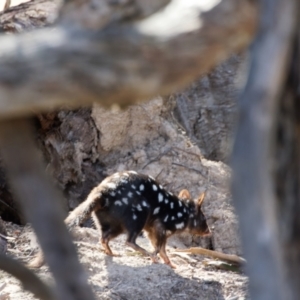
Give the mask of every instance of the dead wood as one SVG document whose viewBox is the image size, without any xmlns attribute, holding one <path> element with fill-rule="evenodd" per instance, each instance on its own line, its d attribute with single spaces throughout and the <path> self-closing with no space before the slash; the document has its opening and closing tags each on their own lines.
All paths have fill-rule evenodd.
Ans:
<svg viewBox="0 0 300 300">
<path fill-rule="evenodd" d="M 59 192 L 54 189 L 51 182 L 44 172 L 45 168 L 42 162 L 41 155 L 34 144 L 33 131 L 29 120 L 14 120 L 0 123 L 0 136 L 1 154 L 4 163 L 7 168 L 8 178 L 13 191 L 16 198 L 20 204 L 26 218 L 32 225 L 36 233 L 48 264 L 56 280 L 58 299 L 70 300 L 77 299 L 94 299 L 92 292 L 86 281 L 86 276 L 79 262 L 70 236 L 64 224 L 61 203 L 62 197 Z"/>
<path fill-rule="evenodd" d="M 107 106 L 117 103 L 121 106 L 127 106 L 139 100 L 148 98 L 158 94 L 166 94 L 179 89 L 206 72 L 234 51 L 238 51 L 249 45 L 255 32 L 256 18 L 256 8 L 253 1 L 230 0 L 224 1 L 212 8 L 208 8 L 200 1 L 189 6 L 190 1 L 182 1 L 187 7 L 183 9 L 171 3 L 169 8 L 140 21 L 125 21 L 117 23 L 111 18 L 104 24 L 95 24 L 96 29 L 88 30 L 92 25 L 83 26 L 69 21 L 67 15 L 71 15 L 72 11 L 62 13 L 60 21 L 54 29 L 42 29 L 26 34 L 4 36 L 0 38 L 0 118 L 7 118 L 20 115 L 30 115 L 37 112 L 53 110 L 63 106 L 69 108 L 81 105 L 88 105 L 95 101 Z"/>
<path fill-rule="evenodd" d="M 31 271 L 24 266 L 19 262 L 12 258 L 3 254 L 0 254 L 0 269 L 12 275 L 22 282 L 23 288 L 29 291 L 34 294 L 38 298 L 44 300 L 54 300 L 55 298 L 53 293 L 49 287 L 37 276 Z"/>
<path fill-rule="evenodd" d="M 0 32 L 11 33 L 20 33 L 26 31 L 30 31 L 34 30 L 38 28 L 47 26 L 53 23 L 57 16 L 58 7 L 58 3 L 54 0 L 35 0 L 27 2 L 8 8 L 4 11 L 0 13 Z"/>
<path fill-rule="evenodd" d="M 9 8 L 11 4 L 11 0 L 7 0 L 5 1 L 4 10 L 5 10 Z"/>
<path fill-rule="evenodd" d="M 183 252 L 187 253 L 203 255 L 212 257 L 231 262 L 236 264 L 243 265 L 246 263 L 246 260 L 236 255 L 231 255 L 220 252 L 202 248 L 196 247 L 190 247 L 192 248 L 184 249 L 176 249 L 175 253 L 178 252 Z"/>
<path fill-rule="evenodd" d="M 244 251 L 244 255 L 248 262 L 246 268 L 250 278 L 250 290 L 251 298 L 259 300 L 290 299 L 297 299 L 300 294 L 291 295 L 285 276 L 286 272 L 283 257 L 283 250 L 280 244 L 279 233 L 281 215 L 277 215 L 276 194 L 276 187 L 274 179 L 275 159 L 276 150 L 275 143 L 276 121 L 278 117 L 279 100 L 287 78 L 291 61 L 291 50 L 294 44 L 295 32 L 299 29 L 296 25 L 297 15 L 299 8 L 297 1 L 292 0 L 286 1 L 282 0 L 276 1 L 264 0 L 262 4 L 261 17 L 258 34 L 252 49 L 252 59 L 248 81 L 241 97 L 240 114 L 233 154 L 233 195 L 239 218 Z M 287 199 L 282 199 L 283 203 Z"/>
</svg>

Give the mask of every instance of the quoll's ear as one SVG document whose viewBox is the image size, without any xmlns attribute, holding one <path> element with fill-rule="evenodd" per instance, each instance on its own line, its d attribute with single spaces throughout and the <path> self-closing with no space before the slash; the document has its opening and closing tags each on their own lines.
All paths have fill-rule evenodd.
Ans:
<svg viewBox="0 0 300 300">
<path fill-rule="evenodd" d="M 190 199 L 191 197 L 191 196 L 188 190 L 184 189 L 182 190 L 181 190 L 178 196 L 179 198 L 186 199 Z"/>
<path fill-rule="evenodd" d="M 201 207 L 202 204 L 204 200 L 205 194 L 205 192 L 203 192 L 199 197 L 197 201 L 198 206 Z"/>
</svg>

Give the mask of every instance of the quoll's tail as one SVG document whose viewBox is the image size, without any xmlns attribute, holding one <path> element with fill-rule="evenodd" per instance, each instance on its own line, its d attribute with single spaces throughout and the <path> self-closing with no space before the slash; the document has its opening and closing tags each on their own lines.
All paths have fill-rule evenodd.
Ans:
<svg viewBox="0 0 300 300">
<path fill-rule="evenodd" d="M 85 201 L 81 203 L 78 207 L 73 210 L 65 220 L 66 226 L 67 226 L 69 230 L 76 226 L 81 224 L 89 218 L 94 210 L 96 210 L 104 205 L 101 200 L 101 192 L 96 187 L 89 195 Z M 40 268 L 44 263 L 44 257 L 43 253 L 41 249 L 39 249 L 37 254 L 27 265 L 27 267 L 32 268 Z"/>
<path fill-rule="evenodd" d="M 92 212 L 104 206 L 105 205 L 101 200 L 101 193 L 96 187 L 95 189 L 91 191 L 86 200 L 83 202 L 71 212 L 65 220 L 66 225 L 68 229 L 72 229 L 73 227 L 78 226 L 84 222 L 91 216 Z"/>
</svg>

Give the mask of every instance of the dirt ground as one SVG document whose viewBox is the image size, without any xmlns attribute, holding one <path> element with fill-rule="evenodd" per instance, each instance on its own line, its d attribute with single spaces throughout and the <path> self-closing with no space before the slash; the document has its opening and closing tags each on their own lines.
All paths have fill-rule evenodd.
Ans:
<svg viewBox="0 0 300 300">
<path fill-rule="evenodd" d="M 73 233 L 74 237 L 74 242 L 77 248 L 79 257 L 87 273 L 89 283 L 92 287 L 97 299 L 117 300 L 126 299 L 154 300 L 159 299 L 175 299 L 242 300 L 248 299 L 247 292 L 247 277 L 241 273 L 216 269 L 217 268 L 206 265 L 213 259 L 184 254 L 174 254 L 175 248 L 186 248 L 182 241 L 176 236 L 168 240 L 168 252 L 172 262 L 178 267 L 174 270 L 163 264 L 154 264 L 147 258 L 140 255 L 124 245 L 124 237 L 122 236 L 110 243 L 114 252 L 119 254 L 119 257 L 109 257 L 102 252 L 98 241 L 98 234 L 96 230 L 89 228 L 76 228 Z M 6 223 L 6 228 L 9 236 L 15 239 L 10 240 L 8 246 L 8 254 L 24 262 L 28 261 L 34 256 L 37 244 L 34 234 L 29 226 L 21 227 L 11 223 Z M 29 293 L 24 291 L 18 281 L 0 270 L 0 300 L 21 300 L 36 299 Z M 40 269 L 35 271 L 41 278 L 49 284 L 54 284 L 48 266 L 44 266 Z M 137 242 L 146 248 L 151 249 L 147 238 L 143 236 L 138 238 Z"/>
</svg>

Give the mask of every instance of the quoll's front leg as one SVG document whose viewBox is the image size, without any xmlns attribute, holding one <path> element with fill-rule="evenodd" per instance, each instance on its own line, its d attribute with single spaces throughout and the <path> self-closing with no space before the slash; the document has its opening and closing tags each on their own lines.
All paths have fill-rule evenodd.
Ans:
<svg viewBox="0 0 300 300">
<path fill-rule="evenodd" d="M 166 253 L 166 248 L 165 250 L 166 244 L 166 242 L 161 248 L 159 252 L 160 255 L 164 261 L 164 263 L 168 265 L 172 268 L 175 269 L 176 267 L 177 266 L 173 264 L 170 260 Z"/>
<path fill-rule="evenodd" d="M 158 220 L 157 220 L 153 223 L 153 227 L 149 228 L 148 234 L 149 232 L 149 238 L 151 242 L 155 249 L 154 253 L 155 255 L 159 253 L 165 264 L 166 264 L 173 268 L 177 267 L 173 264 L 172 264 L 168 256 L 167 256 L 165 247 L 166 247 L 167 238 L 166 231 L 163 224 Z"/>
<path fill-rule="evenodd" d="M 130 233 L 128 236 L 126 243 L 126 245 L 141 253 L 146 256 L 149 256 L 152 260 L 154 263 L 158 263 L 158 259 L 156 255 L 156 254 L 148 252 L 147 250 L 143 248 L 136 244 L 136 239 L 140 232 L 136 233 Z"/>
</svg>

